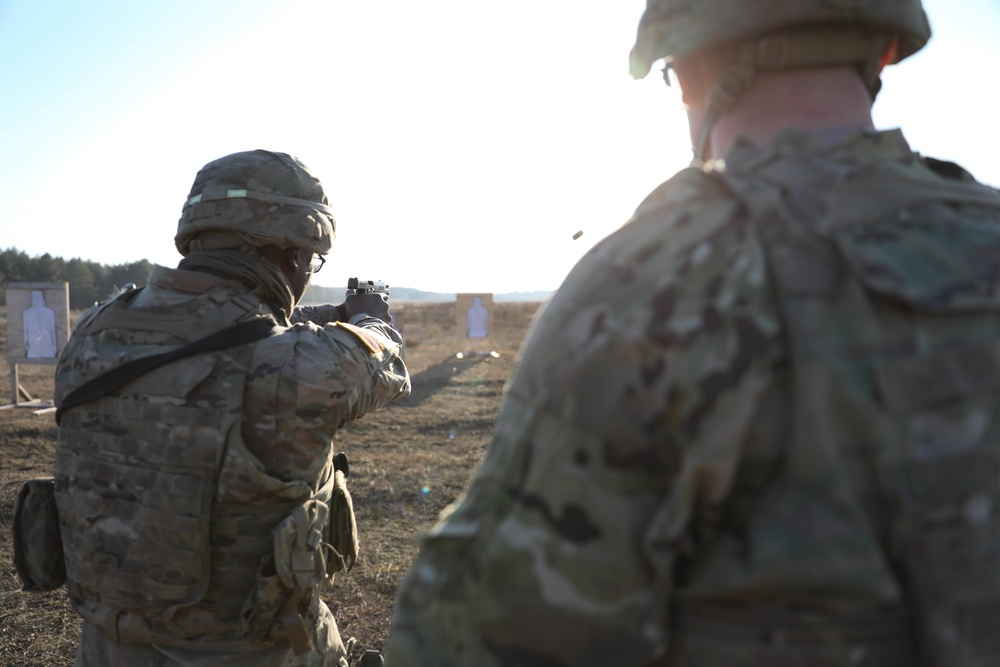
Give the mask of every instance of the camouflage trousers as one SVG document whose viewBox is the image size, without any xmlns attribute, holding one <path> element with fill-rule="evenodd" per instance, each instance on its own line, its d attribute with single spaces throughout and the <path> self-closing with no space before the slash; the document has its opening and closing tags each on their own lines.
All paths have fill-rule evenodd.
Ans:
<svg viewBox="0 0 1000 667">
<path fill-rule="evenodd" d="M 348 667 L 347 652 L 332 614 L 324 603 L 320 603 L 316 622 L 312 632 L 312 651 L 295 656 L 287 640 L 281 640 L 268 649 L 255 649 L 242 637 L 228 637 L 139 645 L 115 645 L 99 628 L 84 620 L 82 635 L 75 662 L 75 667 L 338 667 Z"/>
</svg>

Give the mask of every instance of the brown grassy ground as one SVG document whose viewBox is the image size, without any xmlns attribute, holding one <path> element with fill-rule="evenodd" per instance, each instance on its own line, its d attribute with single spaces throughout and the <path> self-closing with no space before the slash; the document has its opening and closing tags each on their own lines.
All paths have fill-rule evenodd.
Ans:
<svg viewBox="0 0 1000 667">
<path fill-rule="evenodd" d="M 407 345 L 405 359 L 413 381 L 413 395 L 350 425 L 338 434 L 338 448 L 347 452 L 351 465 L 350 483 L 361 535 L 361 555 L 355 567 L 324 590 L 323 595 L 336 616 L 344 638 L 356 637 L 359 647 L 352 659 L 364 648 L 382 649 L 386 638 L 396 589 L 418 550 L 416 537 L 463 488 L 485 449 L 499 407 L 502 389 L 537 303 L 496 303 L 488 341 L 471 341 L 457 337 L 453 304 L 403 304 L 398 310 Z M 52 413 L 37 415 L 29 408 L 0 410 L 0 667 L 63 667 L 72 665 L 81 624 L 61 591 L 44 594 L 22 594 L 13 570 L 10 528 L 13 497 L 26 478 L 51 474 L 56 430 Z M 21 383 L 33 397 L 51 400 L 53 366 L 20 367 Z M 3 362 L 0 373 L 0 404 L 10 403 L 8 365 Z M 6 361 L 6 316 L 0 306 L 0 348 Z M 487 350 L 499 352 L 499 358 L 467 354 Z M 456 352 L 466 353 L 463 359 L 456 358 Z"/>
</svg>

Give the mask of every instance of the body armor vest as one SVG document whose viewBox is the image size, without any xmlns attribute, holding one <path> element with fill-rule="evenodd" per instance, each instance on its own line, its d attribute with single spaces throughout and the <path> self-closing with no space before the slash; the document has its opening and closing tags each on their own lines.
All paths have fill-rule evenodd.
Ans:
<svg viewBox="0 0 1000 667">
<path fill-rule="evenodd" d="M 273 529 L 314 494 L 305 481 L 284 482 L 268 475 L 246 448 L 241 435 L 242 399 L 253 345 L 186 358 L 141 376 L 119 391 L 66 412 L 62 420 L 56 460 L 56 492 L 66 556 L 68 593 L 76 610 L 117 642 L 135 643 L 231 633 L 258 612 L 247 605 L 257 597 L 260 571 L 268 562 L 273 570 Z M 80 323 L 74 336 L 79 342 L 69 372 L 85 381 L 125 361 L 191 341 L 232 324 L 251 311 L 239 299 L 216 303 L 208 292 L 201 307 L 186 316 L 166 309 L 128 309 L 128 294 L 113 301 Z M 256 632 L 258 641 L 268 643 L 277 638 L 268 630 Z M 285 603 L 293 596 L 286 590 Z"/>
<path fill-rule="evenodd" d="M 983 186 L 943 178 L 915 162 L 904 166 L 882 164 L 835 183 L 837 208 L 808 220 L 789 205 L 779 186 L 745 173 L 718 174 L 710 186 L 744 202 L 748 220 L 763 242 L 786 335 L 789 362 L 783 402 L 774 407 L 787 417 L 786 438 L 755 460 L 745 460 L 735 482 L 728 516 L 742 518 L 736 532 L 787 536 L 787 544 L 767 549 L 759 539 L 750 578 L 762 595 L 737 604 L 685 601 L 682 594 L 673 615 L 674 654 L 668 664 L 689 666 L 850 665 L 962 667 L 1000 662 L 1000 576 L 996 575 L 1000 539 L 1000 251 L 1000 214 L 996 194 Z M 786 591 L 799 591 L 801 599 L 789 603 Z"/>
</svg>

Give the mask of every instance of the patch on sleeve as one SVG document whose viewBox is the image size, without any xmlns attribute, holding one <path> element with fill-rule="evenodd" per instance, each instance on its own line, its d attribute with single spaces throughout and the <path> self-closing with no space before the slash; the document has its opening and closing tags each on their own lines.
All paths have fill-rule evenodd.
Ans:
<svg viewBox="0 0 1000 667">
<path fill-rule="evenodd" d="M 378 337 L 362 328 L 356 326 L 345 322 L 337 322 L 336 325 L 343 328 L 355 336 L 372 354 L 382 351 L 384 347 Z"/>
</svg>

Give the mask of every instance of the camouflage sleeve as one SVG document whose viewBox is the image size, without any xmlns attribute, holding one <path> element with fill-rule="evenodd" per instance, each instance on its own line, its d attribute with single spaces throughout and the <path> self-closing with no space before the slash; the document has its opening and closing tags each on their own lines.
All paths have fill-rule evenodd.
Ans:
<svg viewBox="0 0 1000 667">
<path fill-rule="evenodd" d="M 704 177 L 686 175 L 648 202 L 633 221 L 595 247 L 576 267 L 535 323 L 508 386 L 491 445 L 465 496 L 449 508 L 424 540 L 422 551 L 400 587 L 386 655 L 388 665 L 651 665 L 662 659 L 669 646 L 669 604 L 676 589 L 675 564 L 691 543 L 702 514 L 710 518 L 725 494 L 738 456 L 741 435 L 774 363 L 778 323 L 768 288 L 762 246 L 734 201 L 705 191 Z"/>
<path fill-rule="evenodd" d="M 318 305 L 313 305 L 299 306 L 295 308 L 289 320 L 294 324 L 310 322 L 319 326 L 323 326 L 329 323 L 335 322 L 340 320 L 340 316 L 335 305 L 331 304 L 322 304 Z"/>
<path fill-rule="evenodd" d="M 398 333 L 380 320 L 369 318 L 355 325 L 338 322 L 321 327 L 311 324 L 294 325 L 285 334 L 258 342 L 248 377 L 245 411 L 251 421 L 245 431 L 251 450 L 260 457 L 268 471 L 288 479 L 312 479 L 324 462 L 335 432 L 345 424 L 410 393 L 410 379 L 401 355 L 401 341 Z"/>
</svg>

